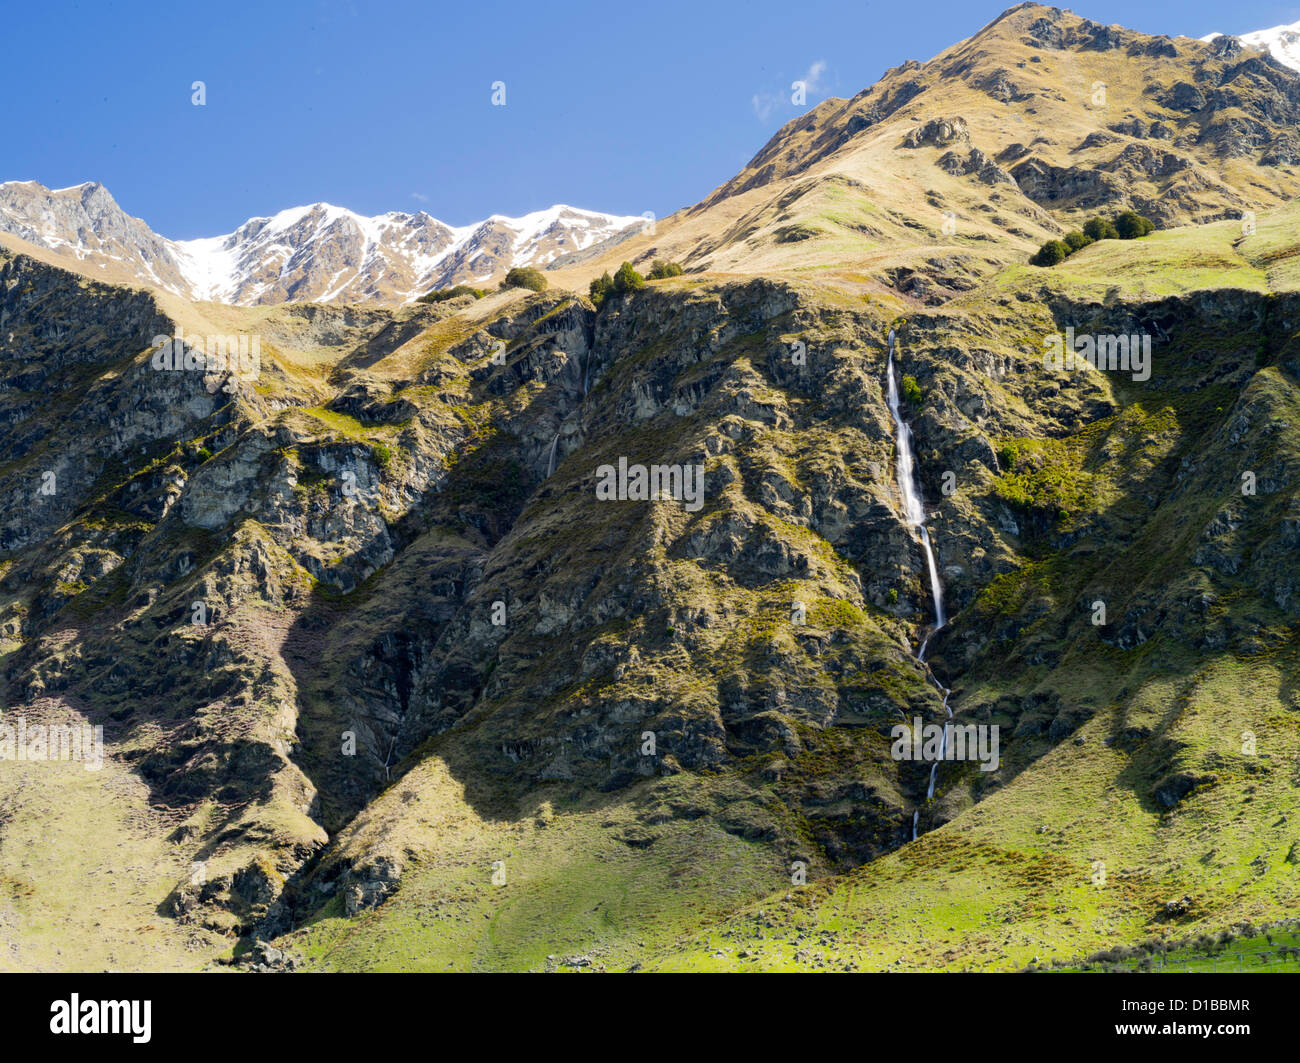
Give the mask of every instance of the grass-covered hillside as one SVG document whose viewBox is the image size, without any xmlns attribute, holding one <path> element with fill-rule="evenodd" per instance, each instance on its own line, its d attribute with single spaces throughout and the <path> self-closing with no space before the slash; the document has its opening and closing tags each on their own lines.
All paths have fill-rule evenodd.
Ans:
<svg viewBox="0 0 1300 1063">
<path fill-rule="evenodd" d="M 22 970 L 264 968 L 327 970 L 1064 970 L 1238 962 L 1287 969 L 1300 865 L 1300 231 L 1287 130 L 1300 80 L 1231 45 L 1153 38 L 1026 4 L 927 64 L 904 64 L 852 101 L 829 101 L 786 128 L 733 183 L 654 233 L 554 261 L 546 287 L 467 292 L 392 309 L 301 303 L 247 308 L 200 304 L 86 277 L 39 255 L 0 250 L 0 724 L 102 726 L 104 765 L 0 759 L 0 968 Z M 895 726 L 946 721 L 997 734 L 997 763 L 900 757 Z M 1051 268 L 1027 264 L 1036 246 L 1096 215 L 1131 207 L 1159 220 L 1149 236 L 1092 243 Z M 256 335 L 261 363 L 235 374 L 191 359 L 159 367 L 156 338 Z M 904 454 L 885 382 L 891 353 L 948 624 L 937 631 L 928 556 L 898 483 Z M 1053 368 L 1043 356 L 1066 337 L 1135 338 L 1142 366 Z M 608 496 L 613 469 L 664 467 L 679 497 Z M 632 261 L 684 263 L 686 272 L 637 282 Z M 1080 103 L 1093 79 L 1107 80 L 1108 103 Z M 608 265 L 625 283 L 587 297 Z"/>
</svg>

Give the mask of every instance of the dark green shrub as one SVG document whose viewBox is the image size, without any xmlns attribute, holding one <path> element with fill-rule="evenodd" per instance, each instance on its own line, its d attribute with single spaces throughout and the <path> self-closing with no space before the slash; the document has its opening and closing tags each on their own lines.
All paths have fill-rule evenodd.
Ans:
<svg viewBox="0 0 1300 1063">
<path fill-rule="evenodd" d="M 607 270 L 602 276 L 591 281 L 589 287 L 589 295 L 595 307 L 599 309 L 608 295 L 614 288 L 614 281 Z"/>
<path fill-rule="evenodd" d="M 484 290 L 463 284 L 459 284 L 451 288 L 435 290 L 419 298 L 417 302 L 431 304 L 442 302 L 464 295 L 471 295 L 476 299 L 482 298 L 488 293 Z"/>
<path fill-rule="evenodd" d="M 1130 210 L 1122 213 L 1115 219 L 1115 228 L 1120 239 L 1133 239 L 1142 237 L 1147 235 L 1155 230 L 1155 225 L 1149 219 Z"/>
<path fill-rule="evenodd" d="M 531 267 L 516 267 L 509 270 L 500 285 L 501 290 L 520 287 L 539 292 L 546 290 L 548 286 L 548 281 L 540 271 Z"/>
<path fill-rule="evenodd" d="M 614 277 L 614 291 L 621 293 L 643 289 L 645 282 L 644 278 L 630 263 L 625 261 L 620 266 Z"/>
<path fill-rule="evenodd" d="M 1083 231 L 1088 237 L 1095 241 L 1107 239 L 1119 239 L 1119 234 L 1113 222 L 1107 218 L 1097 216 L 1089 220 L 1085 225 Z"/>
<path fill-rule="evenodd" d="M 1070 250 L 1066 244 L 1058 240 L 1048 240 L 1030 260 L 1030 264 L 1047 267 L 1054 266 L 1068 257 Z"/>
<path fill-rule="evenodd" d="M 1063 241 L 1072 253 L 1086 247 L 1094 241 L 1081 231 L 1076 230 L 1066 234 Z"/>
<path fill-rule="evenodd" d="M 678 263 L 656 259 L 653 263 L 647 278 L 654 281 L 684 274 L 682 268 Z"/>
</svg>

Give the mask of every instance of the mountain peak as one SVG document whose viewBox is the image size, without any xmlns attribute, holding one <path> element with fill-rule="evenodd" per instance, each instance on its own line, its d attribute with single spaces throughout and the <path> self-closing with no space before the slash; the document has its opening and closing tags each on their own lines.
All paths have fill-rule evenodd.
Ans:
<svg viewBox="0 0 1300 1063">
<path fill-rule="evenodd" d="M 425 212 L 392 211 L 372 217 L 323 201 L 284 209 L 268 216 L 250 218 L 228 235 L 173 242 L 156 234 L 143 222 L 126 215 L 103 185 L 93 181 L 54 191 L 35 181 L 0 182 L 0 231 L 120 276 L 124 271 L 140 283 L 160 287 L 191 299 L 248 305 L 292 301 L 345 302 L 402 302 L 451 284 L 485 280 L 515 265 L 544 266 L 555 258 L 635 230 L 644 223 L 640 217 L 614 215 L 559 204 L 515 218 L 498 214 L 466 226 L 452 226 Z"/>
<path fill-rule="evenodd" d="M 657 236 L 653 253 L 696 271 L 831 270 L 871 280 L 922 301 L 943 302 L 1001 264 L 1024 260 L 1046 240 L 1059 238 L 1099 212 L 1137 211 L 1164 227 L 1220 220 L 1279 205 L 1300 193 L 1300 76 L 1248 45 L 1151 34 L 1089 20 L 1064 9 L 1031 3 L 1011 8 L 972 36 L 924 62 L 905 62 L 850 99 L 826 99 L 785 124 L 739 173 Z"/>
<path fill-rule="evenodd" d="M 1233 38 L 1245 45 L 1264 51 L 1284 66 L 1300 71 L 1300 22 L 1239 35 Z M 1200 39 L 1209 43 L 1226 35 L 1216 32 Z"/>
</svg>

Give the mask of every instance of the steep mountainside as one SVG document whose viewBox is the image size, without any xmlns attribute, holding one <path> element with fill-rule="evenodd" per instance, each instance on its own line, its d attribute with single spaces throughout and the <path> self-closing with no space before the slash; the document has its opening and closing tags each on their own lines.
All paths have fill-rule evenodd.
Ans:
<svg viewBox="0 0 1300 1063">
<path fill-rule="evenodd" d="M 1276 206 L 1300 192 L 1300 74 L 1231 37 L 1211 41 L 1149 36 L 1033 3 L 1006 12 L 972 37 L 924 63 L 908 60 L 850 100 L 830 98 L 785 125 L 742 171 L 697 205 L 674 215 L 584 268 L 586 275 L 622 260 L 675 259 L 688 269 L 811 277 L 876 293 L 893 292 L 932 306 L 951 298 L 1099 212 L 1133 208 L 1165 227 L 1225 219 Z"/>
<path fill-rule="evenodd" d="M 422 212 L 411 214 L 393 212 L 370 219 L 324 203 L 283 211 L 270 218 L 254 218 L 229 235 L 189 241 L 171 241 L 154 234 L 143 221 L 127 216 L 103 187 L 94 182 L 54 192 L 33 181 L 0 183 L 0 231 L 68 258 L 94 279 L 126 279 L 193 299 L 248 306 L 298 301 L 401 304 L 439 287 L 491 278 L 513 266 L 543 266 L 560 255 L 577 252 L 644 225 L 642 218 L 613 216 L 560 205 L 519 218 L 496 216 L 470 226 L 451 227 Z"/>
<path fill-rule="evenodd" d="M 51 252 L 0 252 L 0 726 L 102 725 L 104 764 L 0 760 L 0 969 L 195 969 L 249 955 L 323 969 L 1017 968 L 1121 944 L 1280 917 L 1297 904 L 1300 726 L 1300 207 L 1290 201 L 1295 167 L 1261 161 L 1284 131 L 1300 79 L 1256 54 L 1179 39 L 1168 44 L 1027 5 L 927 65 L 896 70 L 852 105 L 882 110 L 914 79 L 915 96 L 832 148 L 841 103 L 782 132 L 819 160 L 805 165 L 770 147 L 736 185 L 612 253 L 679 254 L 700 270 L 590 303 L 585 284 L 610 258 L 561 263 L 548 292 L 502 291 L 427 306 L 216 305 L 88 278 Z M 1042 66 L 1107 76 L 1114 121 L 1165 121 L 1197 181 L 1116 179 L 1090 147 L 1070 164 L 1097 193 L 1036 202 L 1018 176 L 988 182 L 942 163 L 1016 135 L 1048 170 L 1072 151 L 1068 106 L 1035 79 L 1036 104 L 972 87 L 992 68 L 1028 86 Z M 1161 232 L 1092 244 L 1051 270 L 1023 264 L 1031 244 L 1093 210 L 1165 200 Z M 946 720 L 997 739 L 991 761 L 901 756 L 894 728 Z M 1147 338 L 1144 369 L 1050 368 L 1045 343 L 1069 336 Z M 911 454 L 948 623 L 938 627 L 926 549 L 898 482 Z M 952 234 L 924 221 L 908 189 L 931 189 L 965 219 Z M 1218 152 L 1229 142 L 1273 106 L 1277 131 L 1244 155 Z M 1179 118 L 1156 98 L 1182 81 L 1217 103 Z M 321 225 L 329 211 L 248 231 L 243 243 Z M 147 232 L 123 222 L 101 236 L 107 247 L 147 247 Z M 1110 153 L 1165 142 L 1148 129 L 1109 144 Z M 639 492 L 638 470 L 656 467 L 664 490 Z"/>
</svg>

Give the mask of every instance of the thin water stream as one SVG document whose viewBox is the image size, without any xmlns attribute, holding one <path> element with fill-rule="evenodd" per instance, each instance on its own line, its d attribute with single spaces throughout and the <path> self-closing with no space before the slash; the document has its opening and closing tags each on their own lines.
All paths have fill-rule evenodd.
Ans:
<svg viewBox="0 0 1300 1063">
<path fill-rule="evenodd" d="M 925 652 L 931 637 L 947 625 L 942 592 L 934 550 L 925 522 L 925 512 L 915 472 L 915 457 L 910 426 L 903 418 L 899 380 L 894 361 L 896 332 L 892 328 L 888 335 L 887 402 L 896 427 L 897 457 L 897 479 L 905 517 L 909 525 L 915 528 L 926 558 L 936 623 L 922 641 L 916 657 L 931 681 L 940 692 L 948 719 L 954 714 L 948 704 L 951 691 L 939 682 L 925 660 Z M 936 784 L 938 767 L 946 752 L 949 727 L 945 724 L 937 760 L 932 764 L 926 797 L 927 801 L 933 797 Z M 918 836 L 919 807 L 913 815 L 913 840 Z"/>
</svg>

